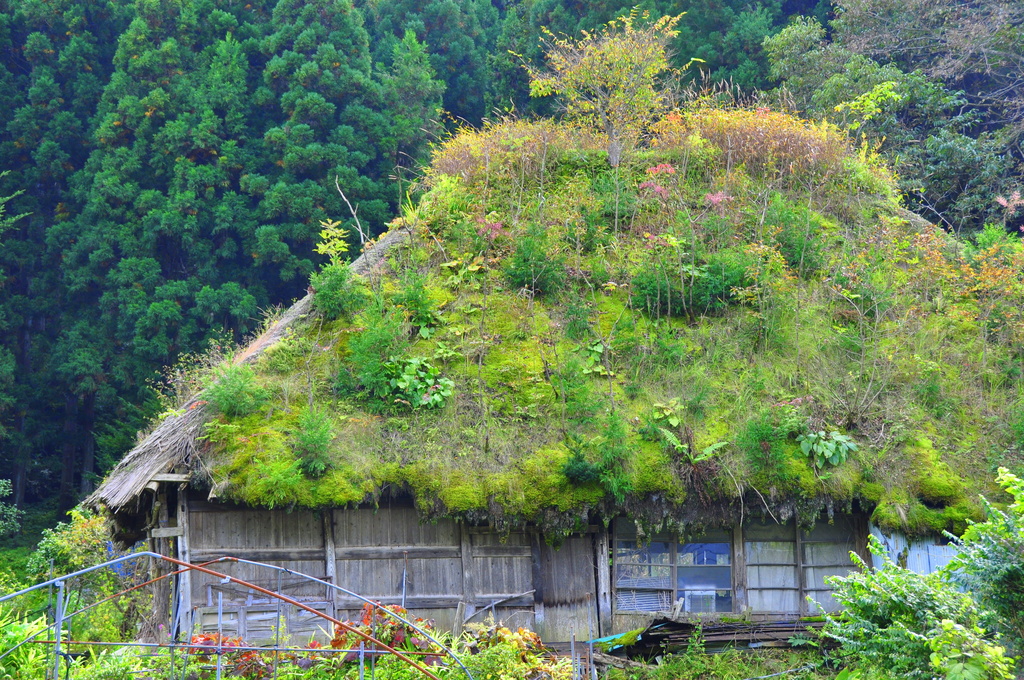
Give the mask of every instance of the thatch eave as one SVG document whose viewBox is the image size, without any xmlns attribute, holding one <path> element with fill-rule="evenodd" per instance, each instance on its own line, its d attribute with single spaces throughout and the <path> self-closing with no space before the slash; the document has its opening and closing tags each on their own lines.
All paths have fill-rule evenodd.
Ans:
<svg viewBox="0 0 1024 680">
<path fill-rule="evenodd" d="M 181 410 L 167 417 L 141 442 L 126 454 L 96 491 L 83 501 L 86 506 L 95 510 L 105 509 L 117 517 L 135 515 L 144 509 L 139 505 L 144 493 L 158 475 L 177 470 L 189 470 L 198 449 L 198 439 L 210 415 L 201 393 L 185 404 Z M 311 292 L 296 302 L 275 322 L 234 357 L 233 364 L 246 364 L 255 362 L 267 349 L 283 338 L 287 330 L 313 313 Z M 357 258 L 349 267 L 356 275 L 366 275 L 380 265 L 389 249 L 409 238 L 411 231 L 406 228 L 390 230 Z"/>
</svg>

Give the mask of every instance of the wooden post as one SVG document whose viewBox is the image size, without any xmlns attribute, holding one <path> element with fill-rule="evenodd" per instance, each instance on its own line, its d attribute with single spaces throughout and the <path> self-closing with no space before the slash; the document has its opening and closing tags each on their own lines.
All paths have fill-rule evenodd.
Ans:
<svg viewBox="0 0 1024 680">
<path fill-rule="evenodd" d="M 802 551 L 803 546 L 802 533 L 798 521 L 794 520 L 795 540 L 795 556 L 797 572 L 799 592 L 798 596 L 799 600 L 798 605 L 800 614 L 805 616 L 808 612 L 808 605 L 806 599 L 807 591 L 806 576 Z"/>
<path fill-rule="evenodd" d="M 189 507 L 187 486 L 182 484 L 179 491 L 178 516 L 178 524 L 182 531 L 178 539 L 178 559 L 184 562 L 191 562 L 189 527 Z M 180 625 L 181 630 L 187 632 L 186 639 L 190 639 L 192 628 L 192 587 L 191 570 L 186 570 L 179 576 L 179 597 Z"/>
<path fill-rule="evenodd" d="M 612 612 L 611 559 L 609 544 L 609 529 L 599 530 L 595 533 L 595 546 L 597 593 L 598 622 L 599 636 L 606 636 L 612 634 L 613 618 Z"/>
<path fill-rule="evenodd" d="M 165 643 L 170 615 L 170 585 L 167 579 L 161 579 L 152 584 L 154 596 L 151 619 L 153 642 Z M 169 517 L 166 492 L 161 489 L 154 501 L 154 511 L 156 528 L 167 528 Z M 150 543 L 152 551 L 162 555 L 168 555 L 169 539 L 161 537 L 154 537 L 151 531 Z M 154 560 L 152 564 L 152 578 L 157 578 L 168 573 L 169 569 L 163 560 Z"/>
<path fill-rule="evenodd" d="M 531 581 L 534 591 L 533 595 L 534 605 L 534 615 L 535 629 L 542 631 L 545 617 L 544 608 L 544 602 L 545 592 L 543 574 L 543 557 L 540 532 L 535 531 L 530 533 L 531 545 Z"/>
<path fill-rule="evenodd" d="M 747 597 L 747 575 L 745 545 L 742 524 L 737 524 L 733 526 L 732 537 L 733 548 L 732 555 L 732 567 L 734 600 L 733 611 L 741 614 L 749 608 Z"/>
<path fill-rule="evenodd" d="M 456 605 L 455 618 L 452 633 L 456 639 L 462 635 L 465 619 L 465 601 L 461 601 Z"/>
<path fill-rule="evenodd" d="M 334 514 L 333 510 L 329 509 L 322 513 L 323 531 L 325 559 L 325 570 L 326 580 L 334 585 L 338 585 L 336 582 L 336 555 L 334 533 Z M 336 596 L 338 592 L 331 588 L 326 588 L 326 600 L 333 603 L 337 600 Z"/>
<path fill-rule="evenodd" d="M 475 571 L 472 554 L 472 549 L 469 528 L 465 523 L 460 523 L 460 552 L 463 576 L 463 599 L 465 603 L 465 617 L 467 618 L 473 615 L 476 610 L 475 602 L 476 598 Z"/>
</svg>

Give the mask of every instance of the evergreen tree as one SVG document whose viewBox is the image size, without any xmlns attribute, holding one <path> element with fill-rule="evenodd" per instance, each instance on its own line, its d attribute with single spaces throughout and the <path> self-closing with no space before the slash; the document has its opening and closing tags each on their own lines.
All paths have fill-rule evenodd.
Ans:
<svg viewBox="0 0 1024 680">
<path fill-rule="evenodd" d="M 69 219 L 68 178 L 83 165 L 88 153 L 86 130 L 110 69 L 114 41 L 125 24 L 126 11 L 116 3 L 26 0 L 4 17 L 6 30 L 3 39 L 21 45 L 20 49 L 3 50 L 10 60 L 0 76 L 13 85 L 2 105 L 6 117 L 0 147 L 5 166 L 12 169 L 8 185 L 24 191 L 10 202 L 11 212 L 27 214 L 7 232 L 0 260 L 8 278 L 0 302 L 9 330 L 0 342 L 15 359 L 14 398 L 18 405 L 4 419 L 9 436 L 1 460 L 13 473 L 15 503 L 23 503 L 31 465 L 39 479 L 45 469 L 57 469 L 60 463 L 50 460 L 50 452 L 60 448 L 59 430 L 77 430 L 77 409 L 66 411 L 55 374 L 52 343 L 61 313 L 60 253 L 48 252 L 44 236 L 53 224 Z M 91 455 L 91 441 L 82 442 L 83 455 Z M 63 424 L 54 423 L 53 413 L 62 413 Z M 12 72 L 20 74 L 16 81 L 7 79 Z M 70 489 L 71 479 L 63 480 Z"/>
<path fill-rule="evenodd" d="M 227 320 L 234 331 L 244 332 L 257 312 L 261 291 L 236 287 L 225 295 L 224 283 L 241 276 L 239 235 L 250 222 L 245 198 L 238 198 L 238 173 L 244 167 L 246 62 L 231 34 L 238 21 L 211 1 L 138 0 L 134 18 L 118 40 L 113 73 L 105 88 L 93 122 L 93 152 L 71 184 L 79 215 L 55 223 L 46 234 L 52 257 L 61 260 L 65 292 L 60 334 L 54 347 L 54 372 L 64 386 L 65 417 L 61 491 L 63 505 L 71 502 L 71 478 L 80 465 L 86 479 L 92 468 L 92 454 L 75 441 L 90 442 L 98 404 L 113 407 L 121 394 L 140 399 L 148 379 L 184 349 L 192 349 L 208 332 L 211 319 Z M 85 431 L 85 437 L 74 437 L 76 428 Z"/>
<path fill-rule="evenodd" d="M 488 54 L 492 51 L 500 27 L 498 13 L 489 0 L 360 0 L 360 6 L 366 10 L 368 28 L 374 40 L 373 56 L 375 61 L 386 66 L 391 65 L 397 53 L 395 49 L 409 30 L 426 45 L 434 72 L 445 82 L 444 107 L 454 118 L 478 124 L 487 113 L 483 95 L 489 88 Z"/>
<path fill-rule="evenodd" d="M 426 140 L 439 131 L 442 100 L 445 84 L 436 78 L 424 45 L 417 40 L 415 34 L 409 29 L 401 42 L 395 45 L 393 60 L 389 69 L 381 75 L 383 103 L 386 111 L 390 114 L 389 128 L 390 132 L 381 142 L 381 150 L 390 157 L 391 166 L 397 167 L 426 160 Z"/>
<path fill-rule="evenodd" d="M 321 220 L 345 215 L 348 209 L 335 187 L 335 180 L 358 211 L 360 220 L 378 231 L 390 216 L 390 189 L 384 181 L 386 164 L 375 145 L 386 129 L 386 119 L 380 110 L 380 85 L 373 80 L 367 35 L 361 17 L 348 0 L 280 0 L 273 13 L 273 31 L 263 43 L 268 60 L 263 73 L 264 85 L 257 93 L 257 100 L 274 101 L 274 113 L 263 138 L 272 163 L 264 173 L 248 178 L 249 191 L 260 196 L 261 225 L 257 231 L 256 260 L 275 266 L 282 280 L 294 279 L 300 285 L 312 268 L 311 256 Z M 294 254 L 288 244 L 302 244 Z"/>
</svg>

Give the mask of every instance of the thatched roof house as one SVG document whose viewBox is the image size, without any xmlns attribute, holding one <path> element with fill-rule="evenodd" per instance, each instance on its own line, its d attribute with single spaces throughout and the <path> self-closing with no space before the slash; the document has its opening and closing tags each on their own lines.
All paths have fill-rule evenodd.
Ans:
<svg viewBox="0 0 1024 680">
<path fill-rule="evenodd" d="M 1014 349 L 1020 324 L 992 325 L 994 309 L 1013 317 L 1012 294 L 980 293 L 970 277 L 992 257 L 1017 258 L 1019 250 L 976 250 L 901 210 L 890 176 L 867 155 L 852 152 L 837 131 L 772 112 L 704 111 L 664 119 L 653 128 L 654 139 L 613 170 L 590 136 L 554 123 L 511 121 L 459 134 L 437 149 L 421 201 L 347 271 L 335 264 L 313 278 L 314 289 L 225 367 L 207 390 L 164 421 L 128 455 L 87 502 L 110 512 L 124 541 L 146 536 L 193 560 L 231 553 L 323 577 L 370 598 L 406 602 L 416 612 L 455 626 L 486 607 L 555 641 L 631 628 L 651 612 L 784 618 L 811 612 L 806 597 L 832 607 L 826 577 L 851 569 L 850 551 L 864 555 L 870 530 L 888 539 L 894 550 L 941 560 L 943 552 L 899 537 L 937 535 L 979 515 L 977 492 L 986 487 L 989 465 L 1015 451 L 997 417 L 1015 404 Z M 196 577 L 182 592 L 182 603 L 201 617 L 229 610 L 239 633 L 260 637 L 268 603 Z M 354 612 L 357 603 L 296 581 L 283 586 L 339 616 Z"/>
</svg>

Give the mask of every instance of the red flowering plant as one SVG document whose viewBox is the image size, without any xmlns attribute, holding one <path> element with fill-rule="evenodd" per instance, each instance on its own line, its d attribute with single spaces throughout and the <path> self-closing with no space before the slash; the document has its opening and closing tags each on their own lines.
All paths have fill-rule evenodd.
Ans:
<svg viewBox="0 0 1024 680">
<path fill-rule="evenodd" d="M 667 201 L 671 198 L 671 193 L 669 189 L 661 184 L 657 179 L 659 175 L 664 175 L 666 180 L 670 176 L 676 174 L 675 167 L 667 163 L 661 163 L 657 165 L 646 169 L 646 173 L 650 179 L 639 184 L 638 188 L 642 190 L 648 190 L 662 201 Z"/>
<path fill-rule="evenodd" d="M 241 637 L 230 637 L 216 632 L 195 634 L 191 638 L 190 644 L 187 648 L 187 653 L 195 656 L 201 661 L 206 661 L 212 656 L 216 655 L 219 651 L 232 649 L 247 646 Z"/>
<path fill-rule="evenodd" d="M 434 622 L 417 617 L 409 619 L 407 610 L 397 605 L 386 606 L 368 603 L 363 608 L 358 622 L 349 622 L 351 628 L 371 636 L 382 643 L 403 653 L 411 652 L 425 665 L 435 665 L 440 663 L 440 649 L 427 638 L 423 633 L 395 617 L 385 613 L 384 609 L 399 617 L 409 620 L 419 628 L 429 632 Z M 363 637 L 352 630 L 339 626 L 335 626 L 334 635 L 330 643 L 331 648 L 351 650 L 342 659 L 343 663 L 357 660 L 360 643 L 364 643 L 364 650 L 375 650 L 375 645 L 366 641 Z"/>
<path fill-rule="evenodd" d="M 267 653 L 251 649 L 241 649 L 248 646 L 241 637 L 230 637 L 217 632 L 194 634 L 186 651 L 200 662 L 210 662 L 220 653 L 223 664 L 231 668 L 233 675 L 251 680 L 263 680 L 271 676 L 274 670 L 274 661 Z M 291 654 L 286 658 L 278 655 L 277 662 L 290 660 Z"/>
</svg>

